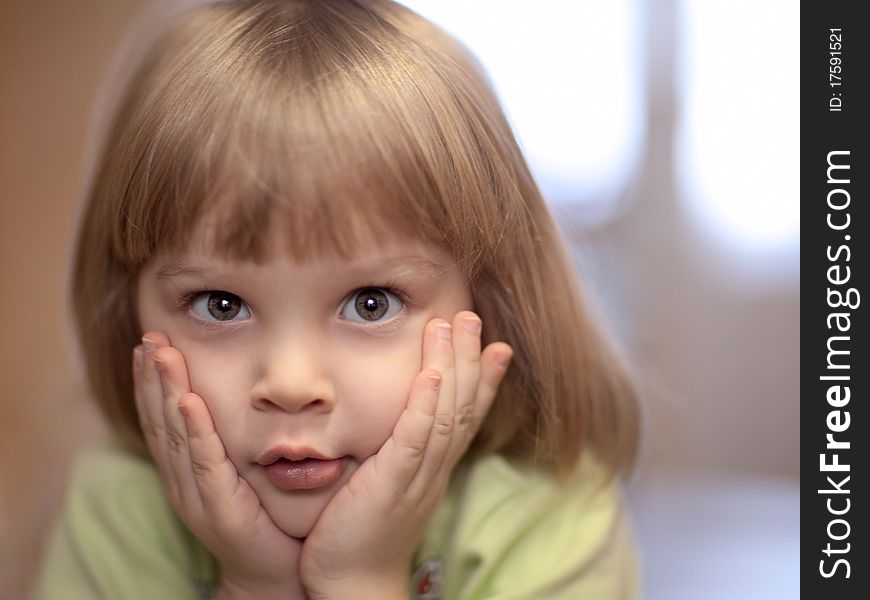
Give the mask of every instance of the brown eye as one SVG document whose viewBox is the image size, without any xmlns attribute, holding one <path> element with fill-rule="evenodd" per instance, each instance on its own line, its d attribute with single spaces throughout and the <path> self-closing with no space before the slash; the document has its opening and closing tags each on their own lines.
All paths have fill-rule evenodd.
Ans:
<svg viewBox="0 0 870 600">
<path fill-rule="evenodd" d="M 389 301 L 384 293 L 376 289 L 368 289 L 362 291 L 357 295 L 355 306 L 357 314 L 368 321 L 376 321 L 385 314 L 389 308 Z"/>
<path fill-rule="evenodd" d="M 250 317 L 250 311 L 244 302 L 236 295 L 223 291 L 209 291 L 198 294 L 191 304 L 190 310 L 200 319 L 208 322 L 241 320 Z"/>
<path fill-rule="evenodd" d="M 403 302 L 394 294 L 382 288 L 364 288 L 350 295 L 342 310 L 341 318 L 362 323 L 367 323 L 388 321 L 400 313 L 404 306 Z"/>
<path fill-rule="evenodd" d="M 208 299 L 208 310 L 211 315 L 217 319 L 223 321 L 230 320 L 239 314 L 242 306 L 241 300 L 237 296 L 223 292 L 217 292 L 210 295 Z"/>
</svg>

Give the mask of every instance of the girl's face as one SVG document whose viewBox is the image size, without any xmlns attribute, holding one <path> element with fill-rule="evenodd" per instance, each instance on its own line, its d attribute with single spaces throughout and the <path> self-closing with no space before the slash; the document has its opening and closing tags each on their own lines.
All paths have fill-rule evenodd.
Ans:
<svg viewBox="0 0 870 600">
<path fill-rule="evenodd" d="M 458 311 L 474 309 L 469 288 L 445 252 L 430 244 L 394 239 L 359 248 L 353 261 L 325 258 L 299 263 L 286 256 L 260 265 L 247 262 L 227 262 L 205 252 L 207 227 L 201 224 L 193 233 L 189 251 L 181 255 L 160 255 L 148 263 L 139 276 L 137 298 L 142 331 L 162 330 L 185 358 L 192 390 L 204 398 L 227 453 L 242 478 L 250 484 L 275 523 L 290 536 L 306 537 L 325 506 L 363 461 L 377 452 L 390 435 L 406 403 L 411 383 L 422 367 L 422 337 L 425 324 L 435 316 L 451 320 Z M 291 453 L 314 458 L 342 459 L 339 477 L 312 489 L 289 489 L 276 483 L 261 463 L 266 462 L 273 456 Z"/>
</svg>

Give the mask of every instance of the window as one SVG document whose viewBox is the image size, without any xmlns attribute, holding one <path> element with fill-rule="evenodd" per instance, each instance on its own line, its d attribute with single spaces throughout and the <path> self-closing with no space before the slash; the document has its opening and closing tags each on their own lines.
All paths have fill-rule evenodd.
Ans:
<svg viewBox="0 0 870 600">
<path fill-rule="evenodd" d="M 550 203 L 574 205 L 591 218 L 601 218 L 611 211 L 617 196 L 633 173 L 641 150 L 643 101 L 640 52 L 642 23 L 638 3 L 630 0 L 609 0 L 605 2 L 543 0 L 535 3 L 508 1 L 407 0 L 402 3 L 444 28 L 465 43 L 487 69 L 544 196 Z"/>
<path fill-rule="evenodd" d="M 785 0 L 772 0 L 762 3 L 745 0 L 681 0 L 679 4 L 678 97 L 682 102 L 676 134 L 677 182 L 687 210 L 699 227 L 730 251 L 795 263 L 799 245 L 799 4 Z"/>
</svg>

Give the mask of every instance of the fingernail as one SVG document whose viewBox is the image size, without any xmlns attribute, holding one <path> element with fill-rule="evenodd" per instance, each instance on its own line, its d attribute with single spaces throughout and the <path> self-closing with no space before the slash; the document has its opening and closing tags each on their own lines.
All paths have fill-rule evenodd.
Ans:
<svg viewBox="0 0 870 600">
<path fill-rule="evenodd" d="M 482 324 L 480 319 L 476 317 L 463 317 L 463 323 L 466 330 L 474 334 L 479 334 L 481 330 L 481 326 Z"/>
<path fill-rule="evenodd" d="M 430 386 L 433 390 L 437 390 L 439 389 L 441 384 L 442 378 L 439 376 L 430 375 L 429 378 L 430 382 Z"/>
<path fill-rule="evenodd" d="M 513 354 L 507 353 L 503 354 L 496 354 L 495 360 L 498 366 L 503 367 L 507 367 L 511 360 Z"/>
<path fill-rule="evenodd" d="M 448 323 L 440 323 L 436 326 L 438 329 L 438 334 L 439 338 L 446 341 L 450 340 L 451 336 L 451 332 L 452 326 Z"/>
<path fill-rule="evenodd" d="M 147 354 L 153 353 L 156 348 L 156 343 L 152 340 L 148 338 L 143 336 L 142 341 L 146 355 Z"/>
<path fill-rule="evenodd" d="M 163 371 L 165 367 L 165 365 L 164 361 L 159 359 L 156 355 L 157 354 L 152 354 L 152 357 L 154 361 L 156 367 L 158 371 Z"/>
</svg>

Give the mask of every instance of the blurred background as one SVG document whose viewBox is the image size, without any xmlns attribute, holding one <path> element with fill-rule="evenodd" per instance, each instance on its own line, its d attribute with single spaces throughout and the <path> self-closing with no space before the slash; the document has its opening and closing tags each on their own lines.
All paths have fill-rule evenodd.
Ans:
<svg viewBox="0 0 870 600">
<path fill-rule="evenodd" d="M 487 67 L 541 186 L 568 239 L 587 289 L 636 368 L 643 396 L 644 436 L 640 462 L 626 489 L 644 558 L 644 597 L 656 600 L 798 597 L 799 495 L 799 143 L 798 4 L 781 0 L 639 0 L 514 2 L 429 0 L 404 2 L 463 39 Z M 102 428 L 85 388 L 69 321 L 66 281 L 81 191 L 94 159 L 93 150 L 124 67 L 123 56 L 136 52 L 142 32 L 176 2 L 149 0 L 42 0 L 28 3 L 0 0 L 0 301 L 4 318 L 0 357 L 0 599 L 24 597 L 61 497 L 71 456 Z"/>
</svg>

